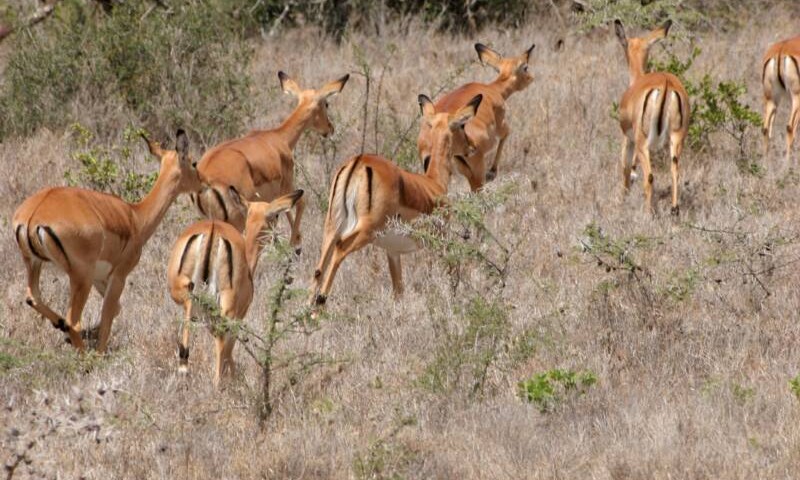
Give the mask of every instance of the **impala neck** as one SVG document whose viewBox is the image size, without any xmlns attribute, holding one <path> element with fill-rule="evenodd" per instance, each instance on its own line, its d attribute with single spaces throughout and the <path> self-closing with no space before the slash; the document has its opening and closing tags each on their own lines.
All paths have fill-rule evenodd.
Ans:
<svg viewBox="0 0 800 480">
<path fill-rule="evenodd" d="M 252 277 L 255 273 L 260 256 L 265 244 L 260 241 L 263 233 L 263 225 L 257 225 L 258 228 L 248 225 L 246 228 L 244 240 L 245 240 L 245 257 Z"/>
<path fill-rule="evenodd" d="M 501 74 L 489 85 L 500 93 L 504 100 L 511 96 L 515 92 L 518 90 L 516 83 L 513 76 L 505 75 Z"/>
<path fill-rule="evenodd" d="M 313 110 L 307 102 L 301 102 L 289 116 L 276 130 L 286 141 L 292 151 L 293 150 L 301 135 L 308 127 L 313 117 Z"/>
<path fill-rule="evenodd" d="M 631 86 L 638 80 L 646 74 L 645 67 L 647 60 L 647 52 L 644 52 L 644 54 L 634 55 L 629 54 L 628 59 L 629 75 L 630 79 L 629 82 L 629 86 Z"/>
<path fill-rule="evenodd" d="M 166 212 L 178 194 L 177 188 L 179 183 L 174 179 L 169 178 L 166 166 L 162 165 L 156 183 L 149 193 L 139 202 L 132 205 L 137 225 L 141 243 L 143 244 L 151 237 L 155 230 L 161 222 Z"/>
<path fill-rule="evenodd" d="M 449 157 L 451 153 L 451 141 L 447 140 L 440 143 L 432 152 L 429 166 L 425 176 L 434 182 L 441 191 L 440 194 L 447 193 L 452 172 L 451 171 Z"/>
</svg>

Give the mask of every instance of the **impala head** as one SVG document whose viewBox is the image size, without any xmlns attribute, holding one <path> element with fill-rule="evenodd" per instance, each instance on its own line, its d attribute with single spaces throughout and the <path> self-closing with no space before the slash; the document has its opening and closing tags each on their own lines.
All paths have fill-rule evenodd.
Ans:
<svg viewBox="0 0 800 480">
<path fill-rule="evenodd" d="M 627 37 L 624 26 L 620 20 L 614 21 L 616 35 L 624 50 L 632 79 L 635 77 L 644 73 L 649 51 L 653 44 L 667 36 L 672 24 L 670 19 L 660 27 L 640 37 Z"/>
<path fill-rule="evenodd" d="M 499 74 L 497 80 L 507 85 L 508 94 L 524 89 L 531 84 L 534 78 L 529 69 L 530 56 L 535 47 L 535 44 L 518 56 L 504 58 L 496 51 L 480 43 L 476 43 L 475 48 L 482 63 L 495 69 Z"/>
<path fill-rule="evenodd" d="M 418 99 L 422 115 L 421 134 L 418 141 L 418 149 L 420 156 L 423 160 L 423 166 L 426 174 L 433 158 L 444 159 L 449 170 L 449 159 L 454 158 L 466 165 L 469 147 L 465 132 L 465 124 L 475 116 L 483 97 L 481 93 L 477 95 L 455 113 L 437 112 L 433 103 L 428 96 L 421 94 Z"/>
<path fill-rule="evenodd" d="M 149 139 L 144 133 L 140 134 L 147 144 L 151 154 L 161 159 L 161 165 L 159 177 L 163 176 L 166 181 L 174 182 L 177 186 L 177 193 L 182 193 L 195 192 L 201 190 L 201 183 L 196 169 L 189 156 L 189 144 L 187 135 L 183 129 L 178 129 L 176 136 L 176 144 L 174 150 L 166 150 L 161 147 L 160 143 Z"/>
<path fill-rule="evenodd" d="M 328 116 L 328 100 L 343 89 L 349 78 L 349 74 L 342 77 L 337 80 L 328 83 L 318 90 L 310 89 L 305 90 L 301 89 L 299 85 L 284 72 L 280 71 L 278 74 L 282 90 L 286 93 L 294 95 L 298 100 L 298 111 L 302 108 L 310 122 L 310 126 L 313 130 L 326 137 L 334 133 L 334 127 Z"/>
<path fill-rule="evenodd" d="M 247 207 L 247 216 L 245 232 L 258 234 L 272 227 L 276 219 L 283 213 L 293 208 L 295 204 L 303 195 L 304 190 L 295 190 L 294 192 L 277 198 L 271 202 L 257 201 L 248 202 L 242 199 L 243 204 Z"/>
</svg>

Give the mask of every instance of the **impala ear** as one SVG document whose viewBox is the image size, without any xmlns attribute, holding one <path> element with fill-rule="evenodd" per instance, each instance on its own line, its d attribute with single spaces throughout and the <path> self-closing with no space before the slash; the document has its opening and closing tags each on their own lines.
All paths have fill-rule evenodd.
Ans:
<svg viewBox="0 0 800 480">
<path fill-rule="evenodd" d="M 483 98 L 483 94 L 478 94 L 469 101 L 466 106 L 463 107 L 450 117 L 450 128 L 452 129 L 464 126 L 464 125 L 476 115 Z"/>
<path fill-rule="evenodd" d="M 435 108 L 433 102 L 427 95 L 421 94 L 418 97 L 418 103 L 420 107 L 421 113 L 424 117 L 436 114 L 435 113 Z"/>
<path fill-rule="evenodd" d="M 297 83 L 293 80 L 283 71 L 279 71 L 278 75 L 282 90 L 287 93 L 297 96 L 302 92 L 302 90 Z"/>
<path fill-rule="evenodd" d="M 319 91 L 318 95 L 323 98 L 328 98 L 333 96 L 341 92 L 344 87 L 349 79 L 350 75 L 346 73 L 346 75 L 342 77 L 337 80 L 330 82 L 323 86 Z"/>
<path fill-rule="evenodd" d="M 176 146 L 175 148 L 179 156 L 180 162 L 188 164 L 189 160 L 189 144 L 188 137 L 183 129 L 178 129 L 176 133 Z"/>
<path fill-rule="evenodd" d="M 535 48 L 535 46 L 537 45 L 533 44 L 532 45 L 524 54 L 525 58 L 525 62 L 526 64 L 529 63 L 531 54 Z"/>
<path fill-rule="evenodd" d="M 269 221 L 275 218 L 279 215 L 291 209 L 304 194 L 303 190 L 299 189 L 291 193 L 278 198 L 270 203 L 264 214 Z"/>
<path fill-rule="evenodd" d="M 672 25 L 672 20 L 667 20 L 662 26 L 654 30 L 649 34 L 648 43 L 651 44 L 666 37 L 667 36 Z"/>
<path fill-rule="evenodd" d="M 159 142 L 150 139 L 145 132 L 141 131 L 140 135 L 147 144 L 149 150 L 152 155 L 160 158 L 164 155 L 164 151 L 161 147 Z"/>
<path fill-rule="evenodd" d="M 498 70 L 500 69 L 500 64 L 502 57 L 499 53 L 484 45 L 480 43 L 475 43 L 475 50 L 477 51 L 479 58 L 481 62 L 490 66 Z"/>
<path fill-rule="evenodd" d="M 618 19 L 614 21 L 615 32 L 617 37 L 619 41 L 623 48 L 627 49 L 628 45 L 627 37 L 625 31 L 624 27 L 621 21 Z"/>
</svg>

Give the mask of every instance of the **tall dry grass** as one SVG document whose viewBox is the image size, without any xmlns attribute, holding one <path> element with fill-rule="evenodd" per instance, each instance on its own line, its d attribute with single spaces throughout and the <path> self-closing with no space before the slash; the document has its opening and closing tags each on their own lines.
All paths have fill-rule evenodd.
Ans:
<svg viewBox="0 0 800 480">
<path fill-rule="evenodd" d="M 794 478 L 800 459 L 800 405 L 787 384 L 800 370 L 797 261 L 800 256 L 797 199 L 800 183 L 796 165 L 784 165 L 777 152 L 763 163 L 763 177 L 741 172 L 734 160 L 739 148 L 723 136 L 715 137 L 712 152 L 684 155 L 681 192 L 682 216 L 676 221 L 667 215 L 668 170 L 661 160 L 655 174 L 660 214 L 653 220 L 642 213 L 641 183 L 623 200 L 619 191 L 620 131 L 608 112 L 628 83 L 622 52 L 611 32 L 568 37 L 562 50 L 553 47 L 563 33 L 549 23 L 535 21 L 516 31 L 486 31 L 479 40 L 512 54 L 535 42 L 533 86 L 509 100 L 510 134 L 500 178 L 514 177 L 519 191 L 489 217 L 488 226 L 499 238 L 520 238 L 504 294 L 513 334 L 529 333 L 535 342 L 529 357 L 513 369 L 489 369 L 490 393 L 479 398 L 421 388 L 418 380 L 441 343 L 432 318 L 445 313 L 456 326 L 460 320 L 449 308 L 446 275 L 425 250 L 404 259 L 407 295 L 394 303 L 383 252 L 369 247 L 345 261 L 327 307 L 335 314 L 314 334 L 291 336 L 280 352 L 318 352 L 332 362 L 306 371 L 278 371 L 275 410 L 265 431 L 259 430 L 254 410 L 259 392 L 258 371 L 240 347 L 236 352 L 241 374 L 220 392 L 211 383 L 212 341 L 202 329 L 194 333 L 190 377 L 176 374 L 175 335 L 181 311 L 167 296 L 164 265 L 173 240 L 197 216 L 184 198 L 172 207 L 129 280 L 107 358 L 78 358 L 60 336 L 24 304 L 24 273 L 11 234 L 0 242 L 3 276 L 0 309 L 0 388 L 3 462 L 22 449 L 31 464 L 18 466 L 17 475 L 75 478 L 646 478 Z M 293 107 L 291 99 L 279 93 L 276 71 L 283 70 L 311 86 L 347 72 L 358 74 L 360 58 L 373 67 L 373 93 L 382 76 L 379 133 L 374 134 L 375 116 L 367 122 L 366 150 L 387 149 L 407 124 L 416 137 L 417 93 L 432 94 L 466 81 L 491 79 L 491 72 L 476 63 L 471 39 L 447 37 L 416 27 L 407 34 L 389 32 L 379 38 L 355 35 L 337 46 L 313 31 L 291 31 L 255 44 L 252 128 L 276 125 Z M 297 284 L 306 285 L 318 256 L 325 198 L 332 169 L 360 149 L 365 78 L 354 74 L 342 94 L 330 102 L 338 134 L 329 142 L 308 134 L 296 151 L 299 187 L 308 190 L 303 252 L 296 267 Z M 742 79 L 750 89 L 746 102 L 760 110 L 759 59 L 768 43 L 795 33 L 798 18 L 776 12 L 739 30 L 701 35 L 702 54 L 693 69 L 721 79 Z M 40 131 L 29 138 L 8 140 L 0 146 L 0 216 L 7 231 L 14 207 L 40 187 L 62 183 L 72 145 L 65 132 Z M 554 367 L 593 371 L 599 380 L 584 396 L 571 396 L 547 414 L 517 398 L 516 382 Z M 612 239 L 634 239 L 628 255 L 643 271 L 636 277 L 612 268 L 619 259 L 601 255 L 602 264 L 581 244 L 591 223 Z M 82 123 L 122 129 L 130 119 L 110 101 L 68 112 Z M 258 270 L 256 298 L 247 318 L 254 323 L 267 316 L 266 293 L 279 274 L 265 261 Z M 66 300 L 64 277 L 45 271 L 44 296 L 63 311 Z M 93 295 L 83 317 L 86 325 L 96 324 L 100 301 Z M 158 168 L 140 148 L 141 172 Z M 467 184 L 459 177 L 450 187 L 464 193 Z M 752 131 L 753 156 L 759 133 Z"/>
</svg>

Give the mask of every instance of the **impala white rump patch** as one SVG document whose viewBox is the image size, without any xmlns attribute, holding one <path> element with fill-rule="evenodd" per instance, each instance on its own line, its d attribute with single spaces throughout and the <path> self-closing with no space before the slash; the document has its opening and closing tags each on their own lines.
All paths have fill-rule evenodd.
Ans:
<svg viewBox="0 0 800 480">
<path fill-rule="evenodd" d="M 203 245 L 205 234 L 200 234 L 194 242 L 193 245 L 194 270 L 191 277 L 195 287 L 199 287 L 202 282 L 202 275 L 203 253 L 204 255 Z"/>
<path fill-rule="evenodd" d="M 342 236 L 347 235 L 355 229 L 358 222 L 358 218 L 356 210 L 356 204 L 360 182 L 358 178 L 352 179 L 349 191 L 345 192 L 346 197 L 345 204 L 345 218 L 342 226 L 340 230 Z"/>
</svg>

